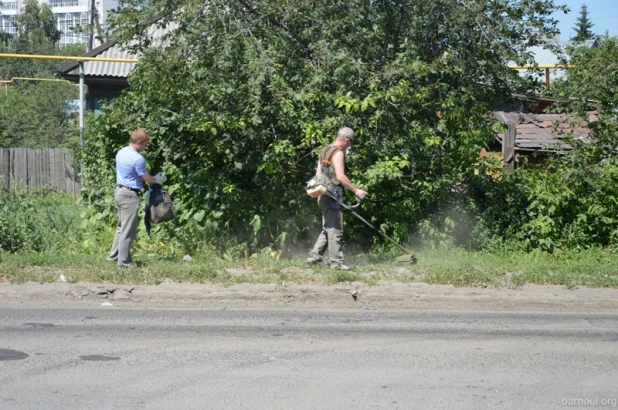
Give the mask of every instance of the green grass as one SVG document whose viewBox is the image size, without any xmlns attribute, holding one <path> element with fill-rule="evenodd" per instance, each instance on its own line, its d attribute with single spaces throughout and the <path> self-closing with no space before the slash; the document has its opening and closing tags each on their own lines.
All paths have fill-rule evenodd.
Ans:
<svg viewBox="0 0 618 410">
<path fill-rule="evenodd" d="M 105 262 L 105 254 L 76 254 L 57 252 L 0 254 L 0 280 L 18 283 L 32 281 L 44 283 L 57 281 L 60 274 L 64 274 L 71 282 L 92 282 L 134 284 L 157 284 L 167 280 L 191 283 L 214 283 L 229 285 L 237 283 L 308 284 L 330 284 L 360 282 L 368 284 L 421 282 L 431 284 L 446 284 L 456 286 L 515 288 L 529 283 L 561 285 L 571 288 L 579 286 L 618 288 L 618 258 L 610 252 L 599 250 L 592 250 L 581 252 L 565 252 L 559 255 L 514 253 L 506 255 L 495 255 L 454 249 L 417 253 L 418 262 L 413 265 L 398 265 L 391 260 L 376 262 L 364 255 L 349 256 L 347 261 L 355 268 L 351 271 L 330 270 L 327 266 L 307 266 L 302 259 L 297 258 L 276 260 L 265 254 L 246 259 L 228 259 L 219 257 L 213 253 L 197 254 L 192 261 L 171 260 L 137 252 L 134 256 L 136 263 L 134 267 L 118 269 L 113 263 Z"/>
<path fill-rule="evenodd" d="M 419 264 L 412 271 L 422 276 L 414 278 L 427 283 L 442 284 L 450 284 L 456 286 L 518 287 L 529 283 L 540 284 L 563 285 L 569 287 L 583 286 L 596 287 L 618 287 L 618 259 L 615 254 L 608 251 L 593 249 L 594 250 L 562 252 L 558 254 L 512 252 L 511 254 L 495 255 L 478 252 L 467 252 L 460 250 L 443 251 L 432 253 L 419 257 Z"/>
<path fill-rule="evenodd" d="M 184 254 L 178 242 L 157 231 L 149 239 L 141 223 L 137 241 L 133 247 L 135 267 L 120 269 L 104 260 L 113 240 L 114 224 L 104 220 L 104 215 L 92 212 L 69 197 L 57 194 L 43 196 L 21 191 L 0 192 L 0 252 L 0 281 L 19 283 L 30 281 L 45 283 L 57 281 L 61 273 L 72 282 L 89 282 L 135 284 L 157 284 L 167 280 L 191 283 L 216 283 L 226 285 L 239 283 L 306 284 L 328 284 L 359 282 L 371 285 L 393 282 L 402 283 L 419 282 L 460 286 L 507 288 L 519 287 L 528 283 L 562 285 L 571 288 L 579 286 L 618 288 L 618 255 L 608 250 L 563 251 L 552 254 L 542 253 L 504 252 L 497 254 L 451 249 L 427 250 L 416 254 L 418 261 L 415 265 L 396 265 L 395 256 L 358 254 L 347 253 L 346 262 L 355 268 L 351 271 L 332 271 L 326 265 L 308 267 L 302 257 L 274 259 L 278 254 L 267 249 L 248 258 L 238 257 L 245 252 L 231 250 L 222 254 L 206 248 L 195 251 L 190 262 L 181 260 Z M 2 252 L 3 246 L 7 249 L 20 249 L 18 253 Z M 200 243 L 200 238 L 190 237 L 193 242 Z"/>
</svg>

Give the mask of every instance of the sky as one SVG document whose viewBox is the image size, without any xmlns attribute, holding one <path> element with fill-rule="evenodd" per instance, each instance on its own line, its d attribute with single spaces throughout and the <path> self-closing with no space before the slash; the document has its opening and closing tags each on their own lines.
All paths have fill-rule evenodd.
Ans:
<svg viewBox="0 0 618 410">
<path fill-rule="evenodd" d="M 604 34 L 607 30 L 610 36 L 618 36 L 618 0 L 556 0 L 556 4 L 567 5 L 570 11 L 567 15 L 561 12 L 554 14 L 554 18 L 559 21 L 558 28 L 561 32 L 560 37 L 561 41 L 567 41 L 576 34 L 573 29 L 577 22 L 577 19 L 580 15 L 582 5 L 586 4 L 588 11 L 588 18 L 593 24 L 592 31 L 596 34 Z"/>
</svg>

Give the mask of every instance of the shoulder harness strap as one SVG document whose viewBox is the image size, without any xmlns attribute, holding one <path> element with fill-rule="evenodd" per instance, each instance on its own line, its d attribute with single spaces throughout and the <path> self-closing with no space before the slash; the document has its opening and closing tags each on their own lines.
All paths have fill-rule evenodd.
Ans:
<svg viewBox="0 0 618 410">
<path fill-rule="evenodd" d="M 326 147 L 322 155 L 321 156 L 321 164 L 324 165 L 330 166 L 332 163 L 332 159 L 334 156 L 336 152 L 341 151 L 341 148 L 331 145 Z"/>
</svg>

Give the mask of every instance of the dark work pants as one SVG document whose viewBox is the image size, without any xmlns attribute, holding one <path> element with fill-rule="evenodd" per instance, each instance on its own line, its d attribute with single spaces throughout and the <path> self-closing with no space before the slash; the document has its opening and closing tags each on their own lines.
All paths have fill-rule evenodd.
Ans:
<svg viewBox="0 0 618 410">
<path fill-rule="evenodd" d="M 321 231 L 310 254 L 311 258 L 320 259 L 328 247 L 330 262 L 332 264 L 343 264 L 344 260 L 341 241 L 343 233 L 343 214 L 342 210 L 333 210 L 329 205 L 330 199 L 327 195 L 318 196 L 318 204 L 323 216 L 323 223 Z"/>
</svg>

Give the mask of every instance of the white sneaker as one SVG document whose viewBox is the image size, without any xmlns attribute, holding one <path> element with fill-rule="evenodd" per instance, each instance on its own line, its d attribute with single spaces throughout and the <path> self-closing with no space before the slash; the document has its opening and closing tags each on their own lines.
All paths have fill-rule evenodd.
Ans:
<svg viewBox="0 0 618 410">
<path fill-rule="evenodd" d="M 344 264 L 335 263 L 330 265 L 331 269 L 336 270 L 341 270 L 348 271 L 352 269 L 348 266 Z"/>
<path fill-rule="evenodd" d="M 307 258 L 307 263 L 312 264 L 316 264 L 322 262 L 322 259 L 318 257 L 311 257 Z"/>
</svg>

